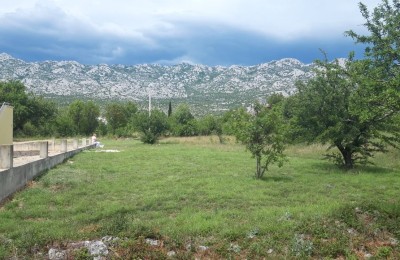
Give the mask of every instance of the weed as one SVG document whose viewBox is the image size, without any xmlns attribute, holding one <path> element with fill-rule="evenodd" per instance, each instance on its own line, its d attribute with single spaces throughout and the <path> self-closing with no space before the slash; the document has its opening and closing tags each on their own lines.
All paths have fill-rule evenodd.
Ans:
<svg viewBox="0 0 400 260">
<path fill-rule="evenodd" d="M 383 246 L 385 247 L 380 247 L 377 252 L 376 255 L 379 258 L 383 258 L 385 259 L 389 257 L 390 256 L 392 252 L 392 248 L 387 246 Z"/>
<path fill-rule="evenodd" d="M 307 257 L 311 256 L 313 249 L 313 244 L 310 238 L 307 236 L 303 234 L 295 234 L 295 235 L 292 242 L 292 253 L 297 257 Z"/>
<path fill-rule="evenodd" d="M 83 247 L 77 250 L 73 251 L 72 257 L 76 260 L 92 260 L 93 258 L 93 256 L 91 256 L 87 248 L 85 247 Z"/>
<path fill-rule="evenodd" d="M 123 210 L 118 212 L 117 212 L 110 217 L 106 218 L 103 225 L 102 230 L 105 236 L 106 235 L 119 236 L 123 232 L 127 230 L 128 228 L 128 220 L 127 213 Z"/>
</svg>

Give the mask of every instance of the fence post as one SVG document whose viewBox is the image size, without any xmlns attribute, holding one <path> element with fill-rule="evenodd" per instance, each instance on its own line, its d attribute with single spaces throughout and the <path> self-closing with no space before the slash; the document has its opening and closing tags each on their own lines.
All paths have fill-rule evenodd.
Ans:
<svg viewBox="0 0 400 260">
<path fill-rule="evenodd" d="M 13 145 L 0 145 L 0 168 L 5 169 L 13 168 Z"/>
<path fill-rule="evenodd" d="M 78 147 L 78 139 L 73 139 L 73 149 L 77 149 Z"/>
<path fill-rule="evenodd" d="M 61 152 L 67 152 L 67 140 L 66 139 L 62 139 L 61 142 Z"/>
<path fill-rule="evenodd" d="M 55 146 L 56 139 L 54 138 L 52 138 L 52 151 L 55 152 L 56 151 Z"/>
<path fill-rule="evenodd" d="M 46 142 L 41 142 L 40 145 L 40 158 L 47 158 L 48 156 L 48 141 L 44 141 Z"/>
</svg>

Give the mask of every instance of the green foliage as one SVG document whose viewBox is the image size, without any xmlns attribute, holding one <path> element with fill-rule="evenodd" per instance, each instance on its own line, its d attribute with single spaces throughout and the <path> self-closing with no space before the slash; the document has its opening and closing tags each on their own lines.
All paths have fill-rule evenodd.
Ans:
<svg viewBox="0 0 400 260">
<path fill-rule="evenodd" d="M 98 118 L 100 114 L 100 110 L 99 106 L 92 101 L 84 102 L 81 100 L 76 100 L 69 105 L 68 110 L 68 116 L 73 124 L 70 128 L 73 128 L 77 134 L 86 135 L 90 135 L 97 129 L 98 125 Z M 70 120 L 62 120 L 63 123 L 68 123 Z"/>
<path fill-rule="evenodd" d="M 235 125 L 234 127 L 237 139 L 243 143 L 256 159 L 256 170 L 255 177 L 259 179 L 262 178 L 265 172 L 271 164 L 276 163 L 281 167 L 285 159 L 283 152 L 285 148 L 284 143 L 284 129 L 281 115 L 280 114 L 279 109 L 274 110 L 256 103 L 254 106 L 254 110 L 253 114 L 246 113 L 243 109 L 238 111 L 235 117 Z"/>
<path fill-rule="evenodd" d="M 194 117 L 190 111 L 190 110 L 189 106 L 185 104 L 180 104 L 170 118 L 171 126 L 171 128 L 173 135 L 178 136 L 193 136 L 198 135 L 198 127 L 196 119 Z"/>
<path fill-rule="evenodd" d="M 213 115 L 210 114 L 203 117 L 198 120 L 198 130 L 200 135 L 209 135 L 214 134 L 221 135 L 222 133 L 222 131 L 221 120 L 217 117 Z"/>
<path fill-rule="evenodd" d="M 295 118 L 296 126 L 291 132 L 301 135 L 306 141 L 327 143 L 338 149 L 340 153 L 333 153 L 326 156 L 348 169 L 353 168 L 355 163 L 366 163 L 377 152 L 385 152 L 387 145 L 398 147 L 400 140 L 400 126 L 397 120 L 400 110 L 400 88 L 398 82 L 400 83 L 399 48 L 400 5 L 397 0 L 391 4 L 386 0 L 370 14 L 365 5 L 360 4 L 360 10 L 366 21 L 365 25 L 371 34 L 367 36 L 359 35 L 352 31 L 346 32 L 358 42 L 369 44 L 365 51 L 366 59 L 353 62 L 352 53 L 344 67 L 337 61 L 330 63 L 326 60 L 317 62 L 320 68 L 316 70 L 316 77 L 306 83 L 297 83 L 299 92 L 296 98 L 291 101 L 298 104 L 294 108 L 286 110 L 287 116 Z"/>
<path fill-rule="evenodd" d="M 272 107 L 281 103 L 285 100 L 285 97 L 280 93 L 274 93 L 270 95 L 269 95 L 267 99 L 267 103 Z"/>
<path fill-rule="evenodd" d="M 169 118 L 172 114 L 172 104 L 170 100 L 168 107 L 168 113 L 167 114 Z"/>
<path fill-rule="evenodd" d="M 21 82 L 17 81 L 10 81 L 6 82 L 0 82 L 0 105 L 4 102 L 10 103 L 13 107 L 14 111 L 14 130 L 22 130 L 23 126 L 28 120 L 31 114 L 29 110 L 29 100 L 28 96 L 25 91 L 27 91 L 25 87 Z"/>
<path fill-rule="evenodd" d="M 357 99 L 356 92 L 357 86 L 349 77 L 349 67 L 351 60 L 347 63 L 346 67 L 342 67 L 337 60 L 331 64 L 327 60 L 323 61 L 316 61 L 320 68 L 316 70 L 316 77 L 306 83 L 300 82 L 297 83 L 298 91 L 295 107 L 294 125 L 298 127 L 298 134 L 305 140 L 309 142 L 315 142 L 328 143 L 333 147 L 337 147 L 341 153 L 343 160 L 338 161 L 348 168 L 352 168 L 355 160 L 365 160 L 370 153 L 369 138 L 370 132 L 366 131 L 369 126 L 361 123 L 358 116 L 351 113 L 350 108 L 352 100 Z M 337 156 L 331 155 L 332 158 L 338 158 Z"/>
<path fill-rule="evenodd" d="M 167 117 L 162 111 L 156 110 L 152 110 L 150 116 L 147 111 L 143 111 L 136 114 L 134 121 L 134 125 L 141 134 L 141 140 L 145 143 L 152 144 L 156 143 L 161 135 L 167 131 L 169 126 Z"/>
<path fill-rule="evenodd" d="M 8 82 L 0 82 L 0 105 L 4 102 L 10 103 L 13 107 L 13 115 L 14 131 L 15 135 L 26 136 L 50 136 L 54 131 L 54 123 L 57 113 L 57 108 L 54 102 L 47 100 L 42 97 L 26 93 L 26 88 L 20 81 L 10 81 Z"/>
<path fill-rule="evenodd" d="M 243 107 L 241 107 L 237 109 L 232 109 L 224 113 L 221 120 L 222 128 L 222 132 L 226 135 L 235 135 L 236 133 L 236 129 L 241 128 L 239 127 L 243 124 L 241 123 L 244 122 L 248 120 L 249 115 Z"/>
<path fill-rule="evenodd" d="M 364 3 L 359 3 L 359 7 L 362 15 L 366 21 L 364 25 L 370 34 L 368 35 L 360 35 L 351 30 L 345 33 L 357 41 L 357 43 L 367 44 L 365 51 L 366 58 L 373 62 L 374 67 L 380 67 L 381 78 L 386 80 L 379 85 L 384 85 L 388 83 L 387 81 L 391 80 L 399 82 L 399 74 L 400 42 L 400 34 L 399 30 L 400 18 L 400 2 L 397 0 L 382 0 L 382 3 L 371 12 L 369 12 L 367 7 Z M 377 83 L 380 79 L 376 79 Z"/>
<path fill-rule="evenodd" d="M 125 136 L 129 135 L 129 123 L 138 111 L 137 105 L 132 102 L 120 103 L 122 102 L 114 102 L 106 105 L 105 110 L 105 117 L 107 121 L 107 126 L 110 134 L 121 136 Z"/>
<path fill-rule="evenodd" d="M 73 136 L 77 134 L 77 129 L 71 117 L 69 115 L 67 107 L 66 109 L 62 109 L 59 111 L 57 119 L 56 118 L 55 123 L 56 135 L 59 136 L 64 137 Z"/>
</svg>

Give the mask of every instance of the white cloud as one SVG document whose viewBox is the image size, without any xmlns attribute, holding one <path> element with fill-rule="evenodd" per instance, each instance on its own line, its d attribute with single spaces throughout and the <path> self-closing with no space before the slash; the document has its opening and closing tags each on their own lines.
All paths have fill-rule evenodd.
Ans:
<svg viewBox="0 0 400 260">
<path fill-rule="evenodd" d="M 213 64 L 237 62 L 232 56 L 241 53 L 240 62 L 250 63 L 246 56 L 258 57 L 256 62 L 260 62 L 260 55 L 267 55 L 272 52 L 274 59 L 282 55 L 290 57 L 296 54 L 283 54 L 277 46 L 283 44 L 294 51 L 304 50 L 304 41 L 313 41 L 312 49 L 324 48 L 323 44 L 339 38 L 343 38 L 344 31 L 351 29 L 360 30 L 364 21 L 358 9 L 357 0 L 180 0 L 19 0 L 2 0 L 0 7 L 0 32 L 3 42 L 0 41 L 0 52 L 7 48 L 16 51 L 23 50 L 25 54 L 31 49 L 37 50 L 36 55 L 42 57 L 48 53 L 60 53 L 57 58 L 79 59 L 83 62 L 150 62 L 171 63 L 188 62 L 193 63 L 206 62 L 211 60 Z M 380 0 L 365 0 L 364 3 L 371 9 L 378 4 Z M 6 36 L 15 40 L 7 43 Z M 286 44 L 291 42 L 295 47 Z M 267 50 L 263 45 L 269 45 Z"/>
<path fill-rule="evenodd" d="M 357 6 L 358 1 L 350 0 L 268 0 L 148 0 L 115 0 L 111 1 L 97 0 L 38 0 L 34 1 L 24 0 L 17 1 L 13 0 L 3 0 L 0 13 L 18 11 L 32 8 L 34 2 L 40 6 L 51 6 L 58 7 L 68 16 L 91 23 L 98 29 L 111 30 L 117 33 L 131 35 L 145 34 L 149 31 L 153 33 L 173 33 L 175 28 L 171 21 L 201 21 L 207 24 L 211 23 L 224 24 L 246 30 L 258 32 L 271 36 L 286 39 L 314 36 L 318 34 L 325 34 L 341 33 L 345 30 L 354 28 L 363 22 Z M 375 0 L 362 1 L 372 8 L 381 1 Z"/>
</svg>

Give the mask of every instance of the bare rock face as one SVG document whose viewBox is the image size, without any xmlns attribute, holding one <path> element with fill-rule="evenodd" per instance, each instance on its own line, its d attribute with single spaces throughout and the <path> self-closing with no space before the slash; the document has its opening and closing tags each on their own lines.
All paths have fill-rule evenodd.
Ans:
<svg viewBox="0 0 400 260">
<path fill-rule="evenodd" d="M 0 80 L 20 80 L 31 92 L 51 98 L 59 98 L 70 97 L 83 99 L 87 98 L 94 99 L 134 100 L 139 101 L 147 100 L 149 93 L 153 99 L 185 99 L 187 103 L 207 103 L 204 107 L 208 112 L 219 111 L 239 105 L 253 103 L 255 99 L 263 98 L 273 93 L 281 93 L 286 96 L 295 92 L 295 82 L 299 80 L 307 80 L 314 76 L 312 70 L 315 64 L 304 64 L 297 60 L 289 58 L 252 66 L 244 66 L 234 65 L 229 67 L 217 66 L 212 67 L 208 66 L 184 63 L 171 66 L 166 66 L 155 64 L 146 64 L 130 66 L 101 64 L 97 65 L 84 65 L 74 61 L 61 61 L 27 62 L 14 58 L 3 52 L 0 56 Z"/>
</svg>

